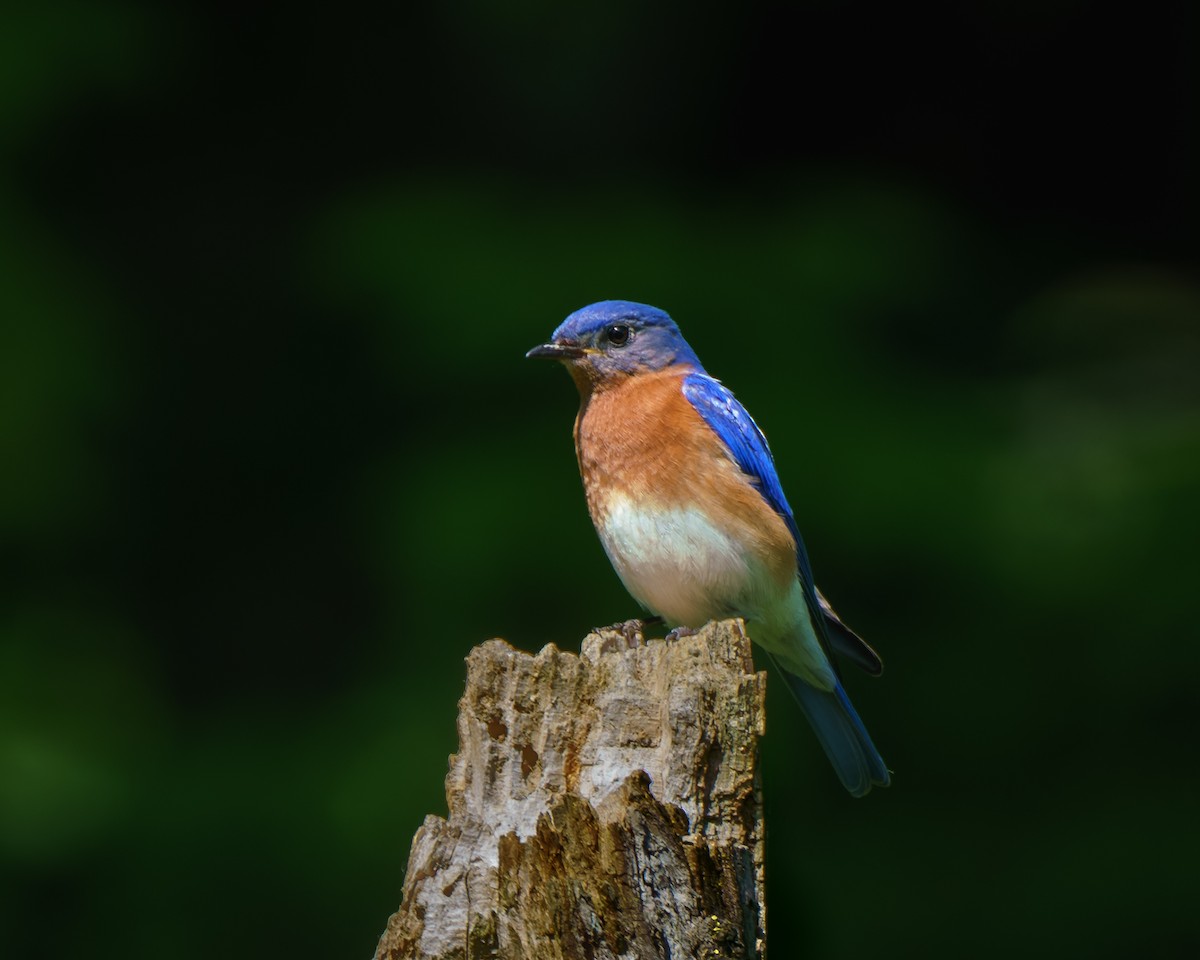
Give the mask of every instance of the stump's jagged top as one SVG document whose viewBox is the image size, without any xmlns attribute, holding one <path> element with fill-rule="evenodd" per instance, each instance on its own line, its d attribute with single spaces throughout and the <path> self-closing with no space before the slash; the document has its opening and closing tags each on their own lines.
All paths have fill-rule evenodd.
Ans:
<svg viewBox="0 0 1200 960">
<path fill-rule="evenodd" d="M 458 710 L 459 747 L 445 781 L 449 818 L 428 817 L 413 840 L 401 905 L 380 942 L 377 957 L 553 957 L 761 956 L 763 931 L 761 798 L 758 777 L 758 737 L 763 733 L 765 676 L 754 671 L 748 639 L 740 621 L 725 621 L 679 639 L 643 641 L 610 629 L 591 633 L 577 656 L 548 644 L 535 657 L 496 639 L 476 647 L 468 657 L 467 685 Z"/>
</svg>

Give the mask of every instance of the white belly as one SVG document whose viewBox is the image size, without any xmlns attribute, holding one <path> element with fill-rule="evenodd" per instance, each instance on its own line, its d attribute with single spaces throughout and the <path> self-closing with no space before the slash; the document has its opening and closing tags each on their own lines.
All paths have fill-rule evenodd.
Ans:
<svg viewBox="0 0 1200 960">
<path fill-rule="evenodd" d="M 708 519 L 707 514 L 695 507 L 658 508 L 619 494 L 610 498 L 603 518 L 596 523 L 604 548 L 627 590 L 646 608 L 664 618 L 668 625 L 698 627 L 712 619 L 739 616 L 750 622 L 751 639 L 777 656 L 785 667 L 817 686 L 830 690 L 836 681 L 810 620 L 802 586 L 797 578 L 781 588 L 767 573 L 762 564 Z"/>
<path fill-rule="evenodd" d="M 602 519 L 597 521 L 597 529 L 608 556 L 627 590 L 643 605 L 672 625 L 699 626 L 711 619 L 734 615 L 751 616 L 754 596 L 761 580 L 738 544 L 710 522 L 705 513 L 694 507 L 660 508 L 638 503 L 628 496 L 612 496 Z"/>
</svg>

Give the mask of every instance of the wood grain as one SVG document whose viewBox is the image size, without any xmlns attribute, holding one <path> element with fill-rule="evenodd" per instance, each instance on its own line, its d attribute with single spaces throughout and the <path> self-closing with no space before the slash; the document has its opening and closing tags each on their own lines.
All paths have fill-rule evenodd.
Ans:
<svg viewBox="0 0 1200 960">
<path fill-rule="evenodd" d="M 763 958 L 765 931 L 762 824 L 758 739 L 763 732 L 765 675 L 754 671 L 748 639 L 740 621 L 725 621 L 669 643 L 605 630 L 588 635 L 578 656 L 549 645 L 534 657 L 497 639 L 473 649 L 458 718 L 459 748 L 445 780 L 449 819 L 429 815 L 413 839 L 401 902 L 378 945 L 376 960 L 507 958 L 614 960 L 621 958 Z"/>
</svg>

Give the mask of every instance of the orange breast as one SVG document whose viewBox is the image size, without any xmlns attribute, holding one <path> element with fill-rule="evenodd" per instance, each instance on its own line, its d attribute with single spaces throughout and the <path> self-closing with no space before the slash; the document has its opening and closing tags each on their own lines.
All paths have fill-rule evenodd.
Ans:
<svg viewBox="0 0 1200 960">
<path fill-rule="evenodd" d="M 750 478 L 741 471 L 714 432 L 681 393 L 684 369 L 642 374 L 590 395 L 580 412 L 575 429 L 576 449 L 590 513 L 601 536 L 615 497 L 648 511 L 695 507 L 740 545 L 755 568 L 766 572 L 780 589 L 789 588 L 796 575 L 796 551 L 787 523 L 766 502 Z M 681 557 L 681 564 L 688 567 L 698 558 Z M 618 558 L 612 557 L 624 579 Z"/>
</svg>

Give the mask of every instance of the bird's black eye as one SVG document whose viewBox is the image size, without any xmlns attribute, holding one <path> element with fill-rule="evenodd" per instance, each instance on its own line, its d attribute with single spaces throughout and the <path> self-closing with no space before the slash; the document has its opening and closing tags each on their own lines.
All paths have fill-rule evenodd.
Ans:
<svg viewBox="0 0 1200 960">
<path fill-rule="evenodd" d="M 618 347 L 623 346 L 631 339 L 631 330 L 629 326 L 625 324 L 615 324 L 608 327 L 605 332 L 606 339 L 613 345 Z"/>
</svg>

